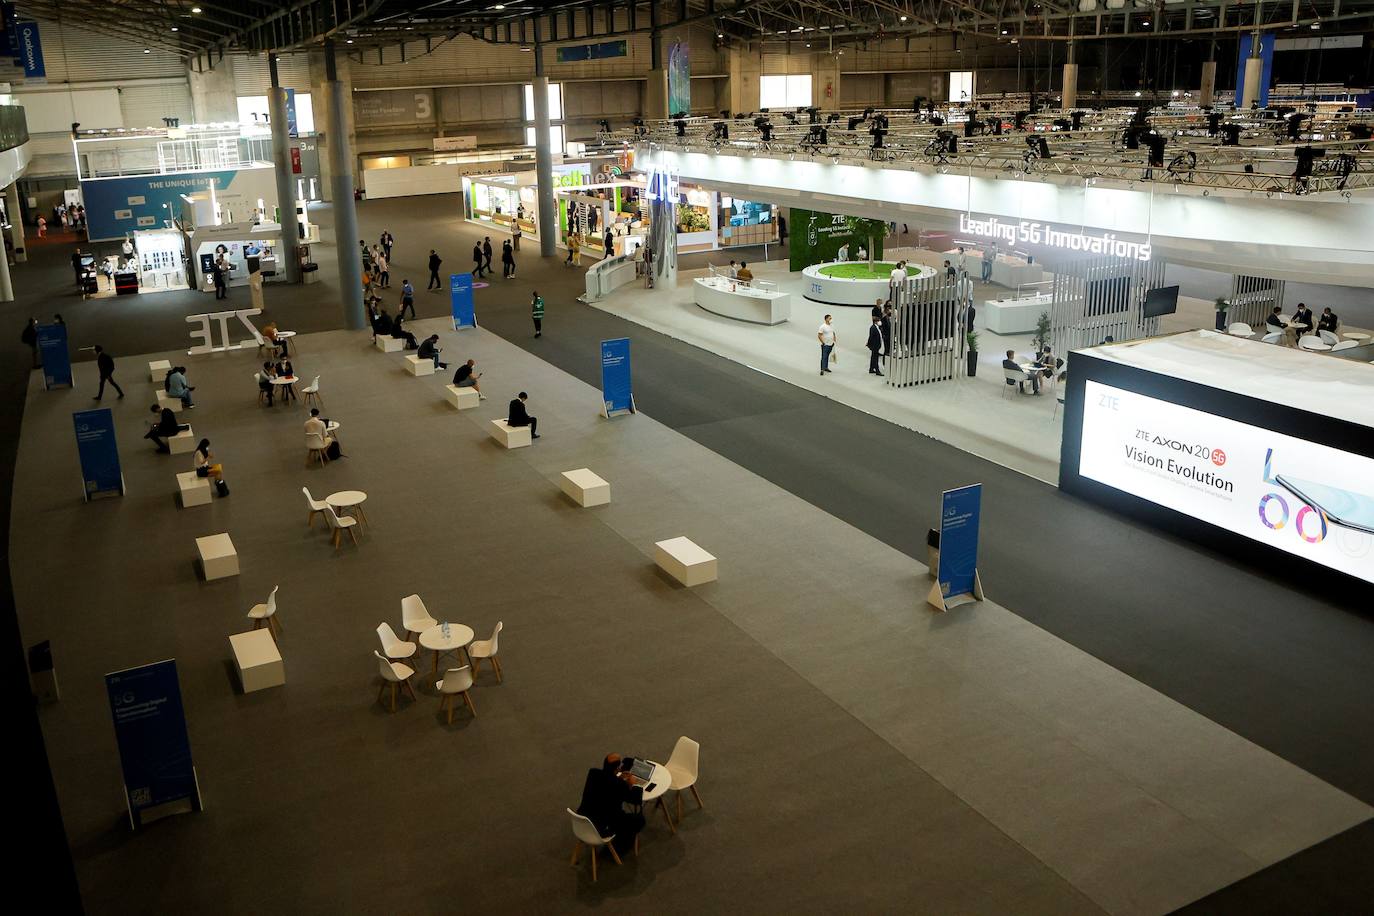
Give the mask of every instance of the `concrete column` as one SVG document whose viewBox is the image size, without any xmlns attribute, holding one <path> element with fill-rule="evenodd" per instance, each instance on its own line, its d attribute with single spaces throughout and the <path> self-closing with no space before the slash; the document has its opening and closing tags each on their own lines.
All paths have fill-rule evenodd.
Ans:
<svg viewBox="0 0 1374 916">
<path fill-rule="evenodd" d="M 535 125 L 538 230 L 541 256 L 546 257 L 554 256 L 558 231 L 558 222 L 556 218 L 552 168 L 551 131 L 548 98 L 549 80 L 544 74 L 542 44 L 535 47 L 536 75 L 533 82 Z"/>
<path fill-rule="evenodd" d="M 7 210 L 11 223 L 11 239 L 13 244 L 16 263 L 24 263 L 27 259 L 25 247 L 25 232 L 20 197 L 17 182 L 13 182 L 7 190 Z"/>
<path fill-rule="evenodd" d="M 296 216 L 295 180 L 291 170 L 290 144 L 286 89 L 279 86 L 276 55 L 270 55 L 269 62 L 272 83 L 268 96 L 275 179 L 278 201 L 279 220 L 282 228 L 282 242 L 278 262 L 283 265 L 285 280 L 290 283 L 298 283 L 301 279 L 299 256 L 299 226 Z"/>
<path fill-rule="evenodd" d="M 1214 103 L 1217 65 L 1215 60 L 1203 62 L 1201 73 L 1201 83 L 1199 95 L 1199 106 L 1209 106 Z"/>
<path fill-rule="evenodd" d="M 1252 34 L 1251 55 L 1245 62 L 1244 68 L 1243 87 L 1242 97 L 1238 108 L 1242 110 L 1249 110 L 1253 104 L 1258 102 L 1260 97 L 1263 63 L 1261 56 L 1261 34 L 1256 30 Z"/>
<path fill-rule="evenodd" d="M 829 53 L 821 52 L 812 55 L 811 68 L 813 105 L 823 110 L 837 109 L 840 105 L 840 89 L 841 77 L 838 57 Z"/>
<path fill-rule="evenodd" d="M 1063 67 L 1063 79 L 1061 109 L 1067 110 L 1077 107 L 1077 93 L 1078 65 L 1074 63 L 1066 63 Z"/>
<path fill-rule="evenodd" d="M 234 82 L 233 57 L 225 56 L 211 69 L 200 71 L 188 68 L 187 75 L 192 100 L 193 114 L 196 123 L 238 123 L 237 101 Z"/>
<path fill-rule="evenodd" d="M 357 243 L 359 238 L 351 163 L 353 159 L 352 145 L 345 131 L 331 131 L 328 146 L 328 161 L 333 208 L 336 252 L 338 263 L 339 289 L 345 326 L 351 329 L 363 329 L 368 325 L 362 297 L 361 260 Z M 345 109 L 351 107 L 351 94 L 343 82 L 336 77 L 334 47 L 330 41 L 324 51 L 325 75 L 324 96 L 326 116 L 331 124 L 347 123 Z"/>
<path fill-rule="evenodd" d="M 753 112 L 758 109 L 760 101 L 760 89 L 759 85 L 760 63 L 758 56 L 745 49 L 731 47 L 727 52 L 728 94 L 728 103 L 721 107 L 728 107 L 732 114 L 743 112 Z"/>
<path fill-rule="evenodd" d="M 650 70 L 647 75 L 645 87 L 645 102 L 644 107 L 646 119 L 664 119 L 669 117 L 668 104 L 669 100 L 668 91 L 668 77 L 666 69 L 659 68 Z"/>
<path fill-rule="evenodd" d="M 309 59 L 312 97 L 315 101 L 316 134 L 324 138 L 318 142 L 325 154 L 320 156 L 321 176 L 321 196 L 324 201 L 332 201 L 332 157 L 327 154 L 336 136 L 351 150 L 355 147 L 356 136 L 352 98 L 352 87 L 347 58 L 336 58 L 332 71 L 326 65 L 324 52 L 311 52 Z M 328 72 L 333 72 L 336 80 L 344 86 L 345 105 L 338 124 L 329 116 L 329 104 L 322 104 L 328 97 Z M 346 163 L 352 184 L 358 181 L 355 158 L 350 154 Z"/>
<path fill-rule="evenodd" d="M 14 295 L 7 256 L 0 256 L 0 301 L 9 302 L 14 300 Z"/>
</svg>

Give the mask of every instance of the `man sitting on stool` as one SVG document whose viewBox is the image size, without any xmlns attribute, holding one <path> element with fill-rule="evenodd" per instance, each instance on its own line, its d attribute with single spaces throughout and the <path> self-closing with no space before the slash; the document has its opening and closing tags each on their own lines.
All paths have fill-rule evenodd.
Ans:
<svg viewBox="0 0 1374 916">
<path fill-rule="evenodd" d="M 1015 360 L 1013 350 L 1008 350 L 1002 365 L 1005 369 L 1009 369 L 1024 373 L 1025 372 Z M 1038 373 L 1028 373 L 1033 387 L 1033 393 L 1039 395 L 1039 380 Z M 1024 380 L 1014 382 L 1020 392 L 1024 394 Z M 1007 379 L 1007 385 L 1013 384 L 1013 379 Z"/>
<path fill-rule="evenodd" d="M 156 444 L 158 453 L 170 453 L 170 448 L 163 437 L 174 436 L 181 431 L 190 428 L 188 424 L 178 424 L 175 413 L 169 408 L 154 404 L 150 408 L 152 413 L 159 414 L 159 419 L 150 428 L 145 438 L 152 440 Z"/>
<path fill-rule="evenodd" d="M 471 387 L 479 393 L 479 400 L 485 400 L 486 396 L 481 393 L 478 381 L 482 373 L 474 373 L 475 360 L 470 359 L 465 363 L 460 365 L 457 369 L 453 378 L 453 385 L 460 388 Z"/>
<path fill-rule="evenodd" d="M 447 364 L 440 361 L 439 354 L 442 349 L 436 345 L 439 339 L 439 334 L 433 334 L 424 341 L 420 346 L 417 355 L 420 359 L 427 358 L 432 359 L 434 368 L 438 369 L 447 368 Z"/>
<path fill-rule="evenodd" d="M 528 396 L 526 392 L 521 391 L 517 398 L 510 402 L 508 414 L 507 425 L 511 427 L 521 427 L 528 426 L 531 431 L 531 439 L 539 438 L 537 431 L 537 418 L 531 417 L 527 412 L 525 405 Z"/>
</svg>

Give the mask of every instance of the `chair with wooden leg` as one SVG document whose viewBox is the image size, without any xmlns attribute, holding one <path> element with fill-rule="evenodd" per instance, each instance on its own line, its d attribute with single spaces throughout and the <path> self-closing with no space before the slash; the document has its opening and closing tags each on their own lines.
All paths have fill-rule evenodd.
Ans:
<svg viewBox="0 0 1374 916">
<path fill-rule="evenodd" d="M 277 609 L 276 596 L 280 586 L 274 587 L 265 603 L 255 605 L 247 614 L 248 618 L 254 620 L 254 629 L 259 629 L 265 620 L 273 639 L 279 638 L 279 625 L 275 616 Z"/>
<path fill-rule="evenodd" d="M 591 847 L 591 866 L 593 882 L 597 881 L 597 850 L 603 846 L 607 847 L 616 863 L 623 864 L 613 844 L 614 837 L 601 837 L 596 827 L 590 819 L 577 813 L 570 808 L 566 811 L 570 816 L 572 829 L 575 839 L 575 844 L 570 863 L 571 866 L 577 866 L 583 846 Z"/>
<path fill-rule="evenodd" d="M 403 626 L 407 634 L 413 634 L 417 637 L 428 629 L 438 626 L 440 622 L 432 617 L 418 594 L 413 594 L 402 598 L 401 606 Z"/>
<path fill-rule="evenodd" d="M 307 433 L 305 439 L 307 450 L 306 467 L 311 466 L 314 461 L 318 461 L 322 468 L 328 463 L 327 443 L 323 435 L 316 433 Z"/>
<path fill-rule="evenodd" d="M 324 407 L 320 390 L 320 376 L 316 375 L 309 386 L 303 388 L 301 392 L 304 396 L 303 406 L 311 406 Z"/>
<path fill-rule="evenodd" d="M 449 669 L 445 672 L 444 678 L 436 683 L 436 690 L 442 695 L 441 712 L 447 710 L 447 724 L 452 725 L 454 700 L 457 695 L 461 695 L 475 719 L 477 714 L 469 692 L 473 684 L 472 672 L 469 666 L 464 666 L 459 668 Z"/>
<path fill-rule="evenodd" d="M 376 631 L 379 637 L 383 652 L 388 659 L 393 661 L 410 659 L 414 657 L 417 651 L 417 643 L 400 640 L 394 632 L 389 623 L 383 622 L 378 626 Z"/>
<path fill-rule="evenodd" d="M 414 670 L 408 666 L 397 662 L 391 662 L 374 649 L 374 655 L 377 659 L 383 682 L 378 695 L 378 702 L 380 702 L 389 684 L 391 691 L 390 711 L 395 713 L 398 689 L 402 687 L 411 695 L 412 701 L 416 699 L 410 680 L 414 674 Z"/>
<path fill-rule="evenodd" d="M 503 628 L 503 623 L 498 621 L 489 640 L 477 640 L 471 643 L 467 649 L 472 665 L 474 676 L 478 668 L 479 659 L 490 659 L 499 683 L 503 682 L 503 674 L 498 654 L 498 637 Z"/>
<path fill-rule="evenodd" d="M 326 510 L 329 508 L 326 502 L 315 500 L 306 487 L 302 487 L 302 491 L 307 500 L 309 511 L 307 521 L 308 526 L 313 527 L 313 520 L 316 515 L 325 515 Z"/>
<path fill-rule="evenodd" d="M 325 514 L 330 527 L 333 531 L 333 546 L 337 552 L 340 545 L 342 532 L 347 530 L 355 545 L 358 543 L 354 528 L 357 524 L 357 520 L 351 516 L 339 516 L 331 506 L 326 505 Z"/>
<path fill-rule="evenodd" d="M 672 753 L 665 766 L 671 777 L 671 788 L 677 792 L 677 803 L 678 821 L 681 822 L 683 815 L 682 791 L 690 789 L 699 807 L 705 808 L 696 788 L 699 765 L 699 743 L 683 735 L 678 740 Z"/>
</svg>

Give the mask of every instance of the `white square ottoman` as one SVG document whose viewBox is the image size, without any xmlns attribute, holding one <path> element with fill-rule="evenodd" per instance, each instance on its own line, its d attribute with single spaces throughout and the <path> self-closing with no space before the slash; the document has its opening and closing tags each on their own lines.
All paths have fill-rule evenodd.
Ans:
<svg viewBox="0 0 1374 916">
<path fill-rule="evenodd" d="M 686 537 L 679 537 L 655 543 L 655 559 L 658 566 L 663 569 L 685 586 L 690 587 L 717 580 L 717 559 Z"/>
<path fill-rule="evenodd" d="M 433 375 L 435 367 L 431 358 L 423 358 L 413 355 L 405 356 L 406 370 L 416 377 Z"/>
<path fill-rule="evenodd" d="M 491 437 L 502 444 L 505 448 L 510 449 L 530 446 L 532 442 L 530 426 L 510 427 L 505 419 L 497 419 L 490 422 L 489 433 Z"/>
<path fill-rule="evenodd" d="M 198 441 L 194 436 L 193 430 L 189 428 L 167 439 L 168 445 L 172 454 L 188 454 L 193 452 Z"/>
<path fill-rule="evenodd" d="M 169 408 L 175 413 L 181 413 L 183 409 L 182 400 L 169 394 L 164 390 L 159 389 L 156 393 L 158 406 L 161 408 Z"/>
<path fill-rule="evenodd" d="M 239 575 L 238 557 L 229 535 L 225 533 L 195 539 L 202 565 L 204 577 L 207 581 Z"/>
<path fill-rule="evenodd" d="M 404 342 L 401 338 L 397 338 L 389 336 L 378 336 L 375 341 L 375 347 L 385 353 L 399 352 L 403 350 Z"/>
<path fill-rule="evenodd" d="M 461 410 L 479 407 L 480 396 L 476 389 L 469 387 L 461 387 L 451 384 L 446 386 L 447 398 L 454 408 Z"/>
<path fill-rule="evenodd" d="M 195 471 L 176 474 L 182 508 L 207 505 L 212 501 L 210 479 L 198 477 Z"/>
<path fill-rule="evenodd" d="M 167 374 L 172 368 L 170 361 L 166 360 L 156 360 L 148 363 L 150 381 L 157 383 L 163 382 Z"/>
<path fill-rule="evenodd" d="M 285 684 L 283 660 L 269 627 L 232 635 L 229 637 L 244 694 Z"/>
<path fill-rule="evenodd" d="M 608 504 L 610 500 L 610 484 L 586 467 L 561 473 L 560 486 L 563 492 L 584 508 Z"/>
</svg>

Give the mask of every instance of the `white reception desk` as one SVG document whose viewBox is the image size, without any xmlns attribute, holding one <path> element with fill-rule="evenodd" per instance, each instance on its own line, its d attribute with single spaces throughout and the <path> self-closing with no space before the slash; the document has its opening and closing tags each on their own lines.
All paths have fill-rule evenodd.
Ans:
<svg viewBox="0 0 1374 916">
<path fill-rule="evenodd" d="M 1029 297 L 993 300 L 983 302 L 975 321 L 975 326 L 980 326 L 993 333 L 1006 335 L 1030 333 L 1034 331 L 1040 314 L 1051 310 L 1052 296 L 1047 293 Z"/>
<path fill-rule="evenodd" d="M 698 306 L 711 313 L 738 320 L 769 325 L 776 325 L 790 320 L 791 305 L 790 293 L 752 288 L 736 284 L 724 277 L 708 276 L 694 279 L 694 300 Z"/>
</svg>

